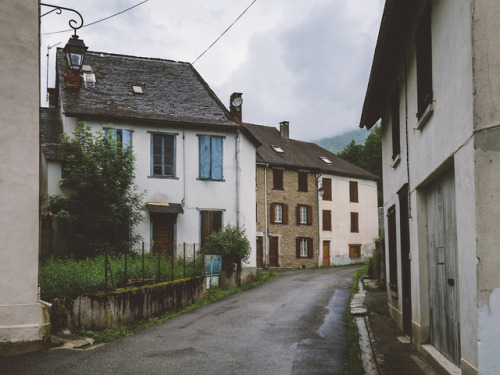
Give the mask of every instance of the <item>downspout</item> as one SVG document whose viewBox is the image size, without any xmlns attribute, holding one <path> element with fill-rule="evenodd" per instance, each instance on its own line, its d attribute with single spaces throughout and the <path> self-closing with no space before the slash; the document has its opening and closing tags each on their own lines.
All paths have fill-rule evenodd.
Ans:
<svg viewBox="0 0 500 375">
<path fill-rule="evenodd" d="M 239 156 L 240 138 L 239 133 L 240 135 L 240 131 L 238 128 L 236 136 L 236 149 L 235 153 L 236 165 L 236 222 L 237 228 L 240 228 L 240 188 L 239 167 Z"/>
<path fill-rule="evenodd" d="M 320 173 L 316 175 L 316 193 L 317 203 L 318 221 L 317 219 L 318 227 L 318 267 L 322 267 L 322 260 L 320 256 L 321 252 L 321 248 L 322 244 L 321 237 L 320 216 L 320 209 L 319 188 L 319 178 L 322 177 L 321 173 Z"/>
<path fill-rule="evenodd" d="M 265 210 L 264 208 L 265 214 L 265 228 L 264 247 L 265 245 L 264 252 L 264 262 L 263 266 L 268 264 L 267 260 L 268 258 L 268 216 L 267 195 L 267 172 L 269 165 L 270 164 L 266 164 L 264 178 L 264 193 L 265 205 L 264 203 Z"/>
<path fill-rule="evenodd" d="M 406 147 L 406 158 L 407 162 L 406 163 L 407 171 L 408 193 L 408 214 L 410 220 L 412 218 L 411 201 L 410 197 L 411 193 L 410 187 L 409 154 L 409 145 L 408 122 L 408 71 L 406 55 L 406 49 L 404 52 L 404 57 L 405 79 L 405 113 Z"/>
<path fill-rule="evenodd" d="M 185 129 L 183 129 L 183 133 L 182 137 L 183 141 L 183 198 L 181 204 L 183 208 L 185 207 L 186 199 L 186 152 L 186 146 L 185 133 Z"/>
</svg>

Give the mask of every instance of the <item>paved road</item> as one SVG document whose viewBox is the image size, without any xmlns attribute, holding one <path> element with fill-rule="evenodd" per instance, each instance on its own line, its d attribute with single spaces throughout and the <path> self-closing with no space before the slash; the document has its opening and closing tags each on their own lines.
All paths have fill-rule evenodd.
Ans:
<svg viewBox="0 0 500 375">
<path fill-rule="evenodd" d="M 233 295 L 160 324 L 136 332 L 132 335 L 90 350 L 79 352 L 59 349 L 0 359 L 0 374 L 177 374 L 181 375 L 200 374 L 347 374 L 348 347 L 344 317 L 354 272 L 359 267 L 342 267 L 289 272 L 257 288 Z"/>
</svg>

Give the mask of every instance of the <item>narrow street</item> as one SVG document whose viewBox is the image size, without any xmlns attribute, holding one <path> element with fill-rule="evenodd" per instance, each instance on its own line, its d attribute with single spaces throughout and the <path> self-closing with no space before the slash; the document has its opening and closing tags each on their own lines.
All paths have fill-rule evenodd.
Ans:
<svg viewBox="0 0 500 375">
<path fill-rule="evenodd" d="M 0 358 L 0 374 L 232 374 L 348 374 L 348 346 L 344 315 L 354 274 L 358 266 L 343 267 L 289 272 L 254 289 L 233 295 L 160 324 L 136 332 L 132 335 L 92 349 L 79 352 L 59 349 L 34 353 L 8 358 Z"/>
</svg>

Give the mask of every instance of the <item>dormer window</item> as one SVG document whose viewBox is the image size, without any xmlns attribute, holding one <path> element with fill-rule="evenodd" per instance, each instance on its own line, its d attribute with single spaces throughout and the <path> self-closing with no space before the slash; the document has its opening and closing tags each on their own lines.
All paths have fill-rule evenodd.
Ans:
<svg viewBox="0 0 500 375">
<path fill-rule="evenodd" d="M 281 153 L 285 153 L 284 152 L 280 146 L 275 145 L 271 145 L 271 146 L 275 152 Z"/>
<path fill-rule="evenodd" d="M 320 159 L 327 164 L 332 164 L 332 163 L 327 157 L 321 156 L 320 155 Z"/>
</svg>

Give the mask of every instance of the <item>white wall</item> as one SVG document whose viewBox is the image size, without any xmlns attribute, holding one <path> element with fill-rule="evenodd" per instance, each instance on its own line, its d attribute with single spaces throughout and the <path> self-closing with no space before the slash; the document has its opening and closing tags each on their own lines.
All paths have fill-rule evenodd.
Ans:
<svg viewBox="0 0 500 375">
<path fill-rule="evenodd" d="M 255 248 L 256 222 L 255 204 L 256 200 L 255 183 L 255 146 L 241 133 L 234 130 L 230 132 L 199 129 L 167 128 L 161 126 L 121 124 L 113 123 L 113 128 L 133 130 L 132 140 L 136 161 L 135 181 L 140 191 L 146 191 L 145 202 L 165 202 L 183 204 L 184 213 L 177 216 L 176 233 L 177 254 L 183 254 L 183 242 L 187 244 L 186 253 L 192 254 L 193 244 L 200 244 L 200 209 L 223 210 L 223 224 L 238 225 L 245 228 L 247 237 L 252 245 L 252 254 L 246 267 L 256 267 L 256 252 Z M 150 178 L 150 168 L 151 137 L 150 132 L 176 134 L 176 178 Z M 223 181 L 198 180 L 199 172 L 199 134 L 223 136 Z M 137 226 L 137 233 L 141 235 L 145 243 L 146 252 L 150 250 L 151 240 L 151 229 L 149 215 L 146 211 L 144 215 L 145 221 Z M 64 118 L 64 131 L 71 135 L 77 122 L 75 118 Z M 112 125 L 106 122 L 90 121 L 86 123 L 95 131 Z M 238 146 L 239 152 L 236 158 L 236 151 Z M 236 183 L 238 176 L 239 184 Z"/>
<path fill-rule="evenodd" d="M 328 178 L 332 179 L 332 201 L 327 201 L 320 198 L 319 203 L 320 252 L 319 262 L 321 265 L 323 248 L 322 245 L 323 241 L 330 241 L 330 264 L 346 264 L 361 261 L 372 254 L 371 252 L 374 248 L 374 240 L 378 235 L 377 183 L 374 181 L 323 174 L 321 178 Z M 332 214 L 332 231 L 323 231 L 323 221 L 322 210 L 331 210 Z M 350 202 L 349 181 L 356 181 L 358 184 L 358 203 Z M 359 224 L 359 233 L 351 233 L 350 222 L 350 216 L 351 212 L 358 212 Z M 349 244 L 361 244 L 362 258 L 349 258 Z"/>
<path fill-rule="evenodd" d="M 45 324 L 42 306 L 37 300 L 38 272 L 39 218 L 39 88 L 38 1 L 20 0 L 13 2 L 4 2 L 0 14 L 0 80 L 2 89 L 0 95 L 0 181 L 0 235 L 2 242 L 0 249 L 0 342 L 9 341 L 24 341 L 39 340 L 49 333 L 50 323 Z"/>
</svg>

